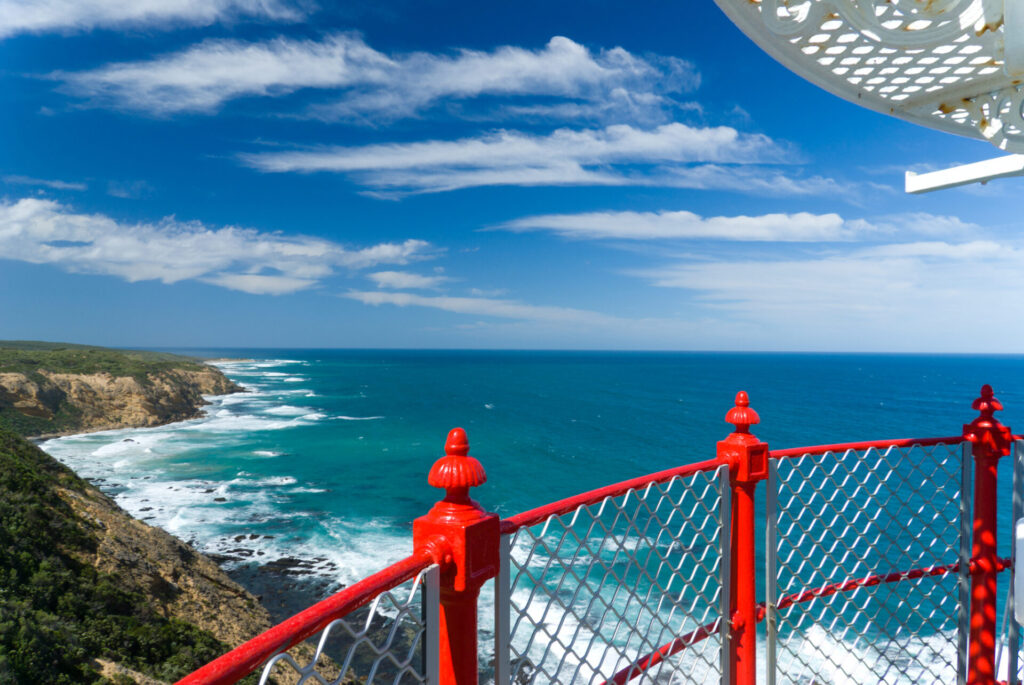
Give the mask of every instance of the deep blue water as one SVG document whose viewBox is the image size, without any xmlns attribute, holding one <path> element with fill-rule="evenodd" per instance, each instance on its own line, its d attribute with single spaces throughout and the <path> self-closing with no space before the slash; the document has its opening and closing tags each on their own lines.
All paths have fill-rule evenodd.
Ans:
<svg viewBox="0 0 1024 685">
<path fill-rule="evenodd" d="M 425 512 L 441 493 L 426 485 L 426 473 L 441 452 L 448 429 L 465 427 L 475 456 L 485 465 L 489 481 L 473 494 L 486 508 L 508 515 L 585 490 L 684 463 L 714 457 L 715 443 L 731 431 L 723 419 L 738 390 L 746 390 L 762 421 L 752 430 L 775 448 L 877 438 L 955 435 L 977 414 L 969 408 L 983 382 L 992 384 L 1005 406 L 1003 423 L 1024 427 L 1024 357 L 716 353 L 262 350 L 184 350 L 191 354 L 256 360 L 223 364 L 224 372 L 253 392 L 214 399 L 206 418 L 157 428 L 105 432 L 50 441 L 44 447 L 85 476 L 96 479 L 132 513 L 164 527 L 209 551 L 247 549 L 254 561 L 292 555 L 326 558 L 337 566 L 325 569 L 344 583 L 408 552 L 411 520 Z"/>
</svg>

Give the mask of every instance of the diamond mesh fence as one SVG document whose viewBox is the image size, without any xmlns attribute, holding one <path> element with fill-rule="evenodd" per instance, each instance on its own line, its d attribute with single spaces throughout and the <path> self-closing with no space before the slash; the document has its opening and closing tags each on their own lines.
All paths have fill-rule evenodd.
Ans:
<svg viewBox="0 0 1024 685">
<path fill-rule="evenodd" d="M 774 638 L 769 614 L 769 642 L 775 639 L 777 667 L 769 673 L 769 682 L 816 683 L 878 682 L 883 683 L 957 682 L 957 627 L 960 599 L 957 570 L 961 539 L 960 497 L 962 473 L 960 444 L 937 445 L 828 452 L 772 461 L 769 484 L 768 604 L 777 603 Z"/>
<path fill-rule="evenodd" d="M 631 490 L 521 528 L 511 535 L 509 578 L 511 613 L 509 643 L 511 683 L 600 683 L 620 673 L 619 680 L 649 683 L 715 682 L 721 675 L 721 641 L 719 630 L 728 559 L 723 562 L 723 530 L 728 531 L 727 468 L 722 467 Z M 631 665 L 663 647 L 663 654 L 641 667 Z"/>
<path fill-rule="evenodd" d="M 436 630 L 436 619 L 431 620 L 424 611 L 437 606 L 439 574 L 437 566 L 430 566 L 412 579 L 378 595 L 370 604 L 330 623 L 321 631 L 315 651 L 311 649 L 278 654 L 266 662 L 259 685 L 277 682 L 326 685 L 401 684 L 428 683 L 428 673 L 436 669 L 436 650 L 432 651 L 427 639 L 428 623 Z"/>
</svg>

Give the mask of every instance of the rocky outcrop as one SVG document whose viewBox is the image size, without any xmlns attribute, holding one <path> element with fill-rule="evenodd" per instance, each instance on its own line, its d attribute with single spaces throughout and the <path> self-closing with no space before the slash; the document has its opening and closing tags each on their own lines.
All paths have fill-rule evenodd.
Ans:
<svg viewBox="0 0 1024 685">
<path fill-rule="evenodd" d="M 34 445 L 0 425 L 0 683 L 94 683 L 102 673 L 112 682 L 154 685 L 174 681 L 226 650 L 258 635 L 271 626 L 271 617 L 254 596 L 230 579 L 212 560 L 165 532 L 129 517 L 115 502 Z M 309 663 L 315 650 L 307 643 L 291 651 L 299 663 Z M 282 671 L 270 680 L 281 685 L 298 682 L 296 674 Z M 326 659 L 322 672 L 337 675 L 339 669 Z"/>
<path fill-rule="evenodd" d="M 86 558 L 79 558 L 103 573 L 117 577 L 120 586 L 146 595 L 160 614 L 167 618 L 176 617 L 210 632 L 223 642 L 235 646 L 258 634 L 270 626 L 269 615 L 253 596 L 233 581 L 212 561 L 170 534 L 134 519 L 95 487 L 86 486 L 79 489 L 57 488 L 56 493 L 70 505 L 97 543 Z"/>
<path fill-rule="evenodd" d="M 98 544 L 87 555 L 79 553 L 79 559 L 116 580 L 120 588 L 145 595 L 162 616 L 182 620 L 209 632 L 226 645 L 234 648 L 272 626 L 269 613 L 252 594 L 230 579 L 215 562 L 166 532 L 134 519 L 92 485 L 82 484 L 75 488 L 60 487 L 54 490 L 70 507 Z M 127 674 L 138 683 L 159 682 L 145 679 L 118 664 L 97 661 L 103 672 Z M 308 664 L 314 653 L 312 646 L 304 643 L 293 649 L 292 653 L 300 664 Z M 280 685 L 288 685 L 298 681 L 297 675 L 278 668 L 273 680 Z M 322 658 L 319 670 L 326 678 L 337 678 L 339 671 L 331 661 Z"/>
<path fill-rule="evenodd" d="M 7 406 L 24 416 L 49 421 L 61 414 L 62 421 L 45 435 L 64 434 L 121 428 L 154 426 L 197 417 L 202 414 L 201 406 L 207 404 L 202 395 L 217 395 L 238 392 L 243 390 L 213 367 L 193 363 L 192 368 L 171 368 L 150 372 L 141 379 L 133 376 L 116 376 L 105 372 L 88 374 L 56 372 L 40 368 L 36 373 L 14 372 L 0 373 L 0 408 Z"/>
</svg>

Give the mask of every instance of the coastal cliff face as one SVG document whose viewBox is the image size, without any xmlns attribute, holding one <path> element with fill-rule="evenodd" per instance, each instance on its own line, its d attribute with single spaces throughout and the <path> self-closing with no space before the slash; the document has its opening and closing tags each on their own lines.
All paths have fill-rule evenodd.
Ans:
<svg viewBox="0 0 1024 685">
<path fill-rule="evenodd" d="M 0 682 L 76 685 L 80 683 L 161 685 L 172 682 L 272 626 L 270 615 L 257 598 L 232 580 L 213 561 L 166 532 L 132 518 L 111 499 L 21 436 L 152 426 L 201 416 L 204 396 L 243 391 L 215 368 L 191 359 L 160 353 L 124 351 L 64 344 L 0 341 Z M 291 651 L 299 663 L 308 663 L 315 650 L 305 643 Z M 293 673 L 270 678 L 279 685 L 298 682 Z M 323 672 L 337 676 L 337 668 L 327 660 Z"/>
<path fill-rule="evenodd" d="M 25 416 L 53 421 L 66 403 L 68 412 L 77 415 L 79 421 L 59 432 L 83 432 L 118 428 L 155 426 L 200 416 L 204 401 L 201 395 L 218 395 L 242 391 L 215 368 L 208 367 L 204 369 L 170 369 L 149 374 L 144 382 L 130 376 L 116 377 L 108 373 L 81 374 L 57 373 L 44 369 L 39 370 L 40 379 L 34 380 L 24 373 L 0 373 L 0 405 L 6 404 Z"/>
<path fill-rule="evenodd" d="M 0 682 L 154 684 L 170 683 L 229 649 L 268 629 L 271 624 L 269 615 L 254 596 L 234 582 L 211 560 L 169 534 L 132 518 L 107 496 L 23 438 L 0 425 Z M 308 663 L 314 651 L 308 644 L 293 651 L 299 663 Z M 280 685 L 297 682 L 295 676 L 283 675 L 272 680 Z M 337 673 L 337 668 L 328 663 L 324 671 Z"/>
<path fill-rule="evenodd" d="M 67 504 L 96 543 L 94 548 L 75 554 L 77 560 L 90 566 L 103 575 L 115 579 L 120 588 L 147 598 L 160 617 L 183 621 L 211 634 L 227 647 L 235 647 L 270 628 L 272 623 L 269 613 L 252 594 L 228 577 L 215 562 L 166 532 L 134 519 L 109 498 L 90 484 L 84 482 L 79 488 L 57 487 L 54 492 Z M 118 674 L 132 678 L 138 683 L 161 683 L 109 659 L 98 659 L 97 663 L 105 675 Z M 309 644 L 302 644 L 291 651 L 300 664 L 309 663 L 315 651 Z M 291 685 L 299 680 L 296 675 L 282 670 L 271 680 L 278 685 Z M 324 658 L 321 662 L 321 673 L 335 679 L 339 672 L 335 665 Z"/>
<path fill-rule="evenodd" d="M 130 427 L 147 427 L 198 417 L 205 402 L 202 395 L 216 395 L 243 391 L 217 369 L 192 359 L 157 353 L 121 351 L 92 348 L 47 346 L 41 349 L 18 347 L 19 343 L 0 343 L 0 420 L 24 435 L 49 436 Z"/>
</svg>

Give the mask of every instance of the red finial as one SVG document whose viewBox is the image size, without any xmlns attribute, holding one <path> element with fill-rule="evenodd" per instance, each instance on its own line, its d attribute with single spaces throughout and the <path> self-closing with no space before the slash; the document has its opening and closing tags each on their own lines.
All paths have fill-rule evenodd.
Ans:
<svg viewBox="0 0 1024 685">
<path fill-rule="evenodd" d="M 760 422 L 759 416 L 755 410 L 749 407 L 750 404 L 748 394 L 744 391 L 739 391 L 736 396 L 735 402 L 735 406 L 729 410 L 724 421 L 734 424 L 736 433 L 749 433 L 749 427 Z"/>
<path fill-rule="evenodd" d="M 980 396 L 972 404 L 973 409 L 980 411 L 982 418 L 992 420 L 994 411 L 998 411 L 1003 409 L 1001 402 L 994 397 L 993 389 L 988 383 L 981 387 Z"/>
<path fill-rule="evenodd" d="M 446 455 L 435 462 L 428 475 L 428 482 L 431 486 L 446 489 L 446 498 L 455 496 L 460 499 L 468 497 L 468 489 L 486 483 L 486 473 L 480 462 L 469 455 L 469 444 L 465 431 L 461 428 L 454 428 L 449 432 L 445 447 Z"/>
</svg>

